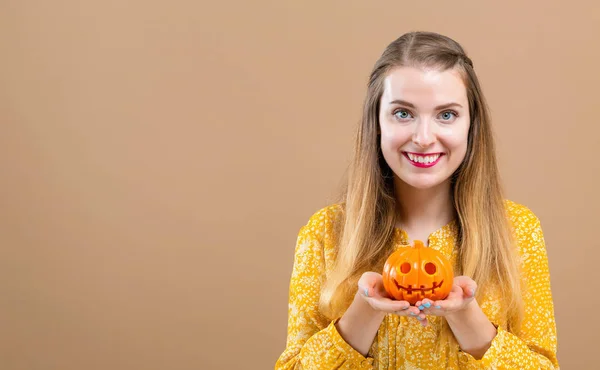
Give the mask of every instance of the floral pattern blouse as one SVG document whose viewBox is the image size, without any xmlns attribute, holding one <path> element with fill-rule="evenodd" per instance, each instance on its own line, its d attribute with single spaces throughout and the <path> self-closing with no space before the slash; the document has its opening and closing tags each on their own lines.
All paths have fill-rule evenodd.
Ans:
<svg viewBox="0 0 600 370">
<path fill-rule="evenodd" d="M 478 303 L 488 318 L 497 328 L 497 334 L 490 347 L 481 359 L 476 359 L 455 345 L 436 353 L 435 345 L 441 326 L 440 317 L 428 317 L 429 325 L 424 327 L 415 319 L 389 314 L 383 320 L 373 343 L 367 355 L 363 356 L 347 343 L 336 330 L 335 321 L 329 321 L 319 312 L 318 304 L 321 287 L 335 260 L 333 226 L 334 218 L 342 212 L 340 206 L 334 205 L 322 209 L 313 215 L 298 235 L 289 292 L 287 339 L 286 347 L 275 364 L 275 370 L 304 369 L 523 369 L 557 369 L 557 338 L 547 256 L 544 239 L 539 219 L 527 207 L 507 200 L 506 205 L 518 242 L 523 277 L 527 284 L 523 296 L 525 311 L 521 330 L 518 336 L 506 330 L 505 306 L 497 293 L 492 290 Z M 457 225 L 452 222 L 432 234 L 429 239 L 429 247 L 437 249 L 453 261 L 456 257 Z M 394 248 L 399 248 L 408 244 L 408 237 L 403 230 L 395 229 Z"/>
</svg>

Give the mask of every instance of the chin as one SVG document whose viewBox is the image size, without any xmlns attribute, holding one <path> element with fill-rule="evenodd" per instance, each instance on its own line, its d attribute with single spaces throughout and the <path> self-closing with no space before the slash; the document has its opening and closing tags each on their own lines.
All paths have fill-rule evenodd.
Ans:
<svg viewBox="0 0 600 370">
<path fill-rule="evenodd" d="M 438 186 L 443 184 L 448 179 L 432 178 L 401 178 L 399 179 L 407 185 L 416 189 L 424 190 L 434 188 Z"/>
</svg>

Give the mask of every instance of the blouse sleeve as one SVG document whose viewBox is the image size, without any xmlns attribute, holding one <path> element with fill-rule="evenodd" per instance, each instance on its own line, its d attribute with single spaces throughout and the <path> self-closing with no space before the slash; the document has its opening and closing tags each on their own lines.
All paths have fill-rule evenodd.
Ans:
<svg viewBox="0 0 600 370">
<path fill-rule="evenodd" d="M 318 306 L 321 286 L 325 275 L 325 267 L 323 241 L 327 216 L 322 211 L 312 216 L 308 224 L 301 228 L 298 236 L 296 245 L 293 269 L 290 282 L 289 294 L 287 338 L 286 348 L 275 364 L 275 370 L 306 369 L 356 369 L 363 370 L 372 369 L 372 359 L 365 358 L 345 341 L 338 332 L 334 321 L 329 322 L 319 311 Z"/>
<path fill-rule="evenodd" d="M 524 305 L 524 319 L 518 336 L 497 325 L 497 336 L 493 339 L 491 346 L 482 358 L 478 360 L 464 352 L 460 352 L 460 359 L 464 368 L 471 369 L 559 369 L 556 353 L 557 349 L 557 340 L 553 301 L 551 291 L 548 261 L 544 238 L 539 219 L 528 210 L 529 226 L 522 228 L 519 235 L 522 264 L 526 287 L 523 295 Z"/>
</svg>

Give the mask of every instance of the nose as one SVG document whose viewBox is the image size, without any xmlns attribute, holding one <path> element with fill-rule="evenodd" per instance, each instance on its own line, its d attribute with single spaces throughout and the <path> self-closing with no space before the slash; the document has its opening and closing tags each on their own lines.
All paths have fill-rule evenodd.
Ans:
<svg viewBox="0 0 600 370">
<path fill-rule="evenodd" d="M 429 147 L 436 142 L 436 136 L 433 128 L 431 124 L 428 120 L 423 120 L 416 123 L 415 131 L 414 131 L 412 139 L 413 143 L 423 148 Z"/>
</svg>

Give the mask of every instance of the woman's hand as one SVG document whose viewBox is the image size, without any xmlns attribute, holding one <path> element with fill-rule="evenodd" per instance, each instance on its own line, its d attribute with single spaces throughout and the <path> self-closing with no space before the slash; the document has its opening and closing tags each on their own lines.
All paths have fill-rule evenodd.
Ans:
<svg viewBox="0 0 600 370">
<path fill-rule="evenodd" d="M 375 272 L 365 272 L 358 281 L 358 290 L 357 294 L 369 304 L 372 309 L 379 312 L 395 314 L 401 316 L 407 316 L 418 317 L 420 311 L 417 306 L 411 306 L 409 302 L 394 300 L 388 295 L 384 288 L 382 275 Z"/>
<path fill-rule="evenodd" d="M 389 297 L 384 288 L 382 275 L 374 272 L 367 272 L 362 275 L 357 284 L 358 288 L 353 301 L 335 325 L 342 338 L 351 346 L 365 357 L 371 347 L 380 325 L 386 314 L 390 313 L 402 316 L 411 316 L 416 317 L 420 312 L 418 308 L 414 306 L 410 306 L 409 302 L 393 300 Z"/>
<path fill-rule="evenodd" d="M 428 324 L 426 316 L 428 315 L 435 316 L 448 316 L 461 311 L 465 310 L 474 299 L 477 284 L 470 277 L 464 276 L 454 277 L 452 290 L 444 300 L 433 301 L 427 298 L 421 301 L 416 302 L 415 306 L 420 310 L 420 314 L 417 317 L 421 323 L 425 326 Z"/>
</svg>

